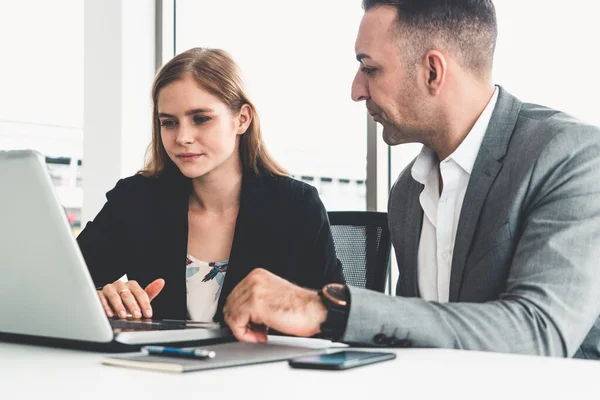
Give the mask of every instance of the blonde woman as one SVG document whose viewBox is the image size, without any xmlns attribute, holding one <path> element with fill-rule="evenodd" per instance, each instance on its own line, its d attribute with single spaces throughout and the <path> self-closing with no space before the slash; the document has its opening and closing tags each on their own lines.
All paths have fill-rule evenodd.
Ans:
<svg viewBox="0 0 600 400">
<path fill-rule="evenodd" d="M 79 245 L 97 287 L 99 296 L 108 317 L 116 317 L 188 319 L 199 321 L 223 321 L 222 308 L 228 295 L 236 285 L 254 269 L 262 268 L 304 287 L 318 289 L 326 283 L 343 281 L 341 268 L 336 257 L 326 212 L 314 188 L 290 177 L 270 156 L 263 141 L 257 111 L 245 92 L 237 66 L 223 50 L 195 48 L 178 55 L 165 65 L 156 76 L 152 91 L 153 109 L 153 133 L 145 169 L 133 176 L 119 181 L 107 195 L 108 201 L 93 221 L 89 222 L 78 238 Z M 125 273 L 129 280 L 125 282 L 117 280 Z"/>
</svg>

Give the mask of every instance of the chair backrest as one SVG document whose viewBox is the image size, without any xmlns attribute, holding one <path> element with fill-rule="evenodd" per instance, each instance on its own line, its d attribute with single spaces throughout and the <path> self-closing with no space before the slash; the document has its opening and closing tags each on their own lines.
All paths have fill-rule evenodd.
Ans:
<svg viewBox="0 0 600 400">
<path fill-rule="evenodd" d="M 344 276 L 348 285 L 384 292 L 387 272 L 388 272 L 391 247 L 391 242 L 387 219 L 387 213 L 383 212 L 339 211 L 332 211 L 328 213 L 337 256 L 342 264 Z"/>
</svg>

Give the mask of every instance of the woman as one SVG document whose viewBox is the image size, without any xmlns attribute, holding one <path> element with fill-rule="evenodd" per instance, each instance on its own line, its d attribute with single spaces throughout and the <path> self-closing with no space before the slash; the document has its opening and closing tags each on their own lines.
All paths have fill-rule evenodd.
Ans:
<svg viewBox="0 0 600 400">
<path fill-rule="evenodd" d="M 336 257 L 326 212 L 314 188 L 292 178 L 271 158 L 263 142 L 256 109 L 245 94 L 238 69 L 228 54 L 221 50 L 195 48 L 176 56 L 159 71 L 153 86 L 153 133 L 145 168 L 136 175 L 119 181 L 107 195 L 108 201 L 95 219 L 86 226 L 77 239 L 96 286 L 107 316 L 182 319 L 222 321 L 222 308 L 229 293 L 253 268 L 263 268 L 299 285 L 317 289 L 329 282 L 343 281 L 341 269 Z M 119 280 L 125 273 L 130 281 L 124 282 Z"/>
</svg>

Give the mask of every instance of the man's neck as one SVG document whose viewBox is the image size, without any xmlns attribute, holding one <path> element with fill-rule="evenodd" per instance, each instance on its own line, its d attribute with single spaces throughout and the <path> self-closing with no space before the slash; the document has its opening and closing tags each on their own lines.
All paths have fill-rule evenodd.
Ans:
<svg viewBox="0 0 600 400">
<path fill-rule="evenodd" d="M 496 87 L 491 83 L 485 84 L 477 84 L 465 85 L 452 90 L 445 100 L 445 107 L 441 125 L 435 134 L 431 138 L 430 148 L 435 151 L 440 160 L 444 160 L 456 150 L 466 137 L 473 127 L 488 104 L 494 93 Z"/>
</svg>

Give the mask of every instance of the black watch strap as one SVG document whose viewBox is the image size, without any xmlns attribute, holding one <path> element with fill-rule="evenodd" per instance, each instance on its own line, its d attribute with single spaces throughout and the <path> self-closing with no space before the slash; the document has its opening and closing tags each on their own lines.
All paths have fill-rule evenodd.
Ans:
<svg viewBox="0 0 600 400">
<path fill-rule="evenodd" d="M 345 306 L 340 306 L 332 302 L 325 296 L 323 295 L 322 290 L 319 291 L 319 295 L 325 306 L 328 311 L 326 319 L 320 326 L 321 332 L 321 337 L 327 339 L 334 341 L 339 341 L 343 335 L 346 329 L 349 315 L 349 303 Z"/>
</svg>

